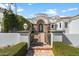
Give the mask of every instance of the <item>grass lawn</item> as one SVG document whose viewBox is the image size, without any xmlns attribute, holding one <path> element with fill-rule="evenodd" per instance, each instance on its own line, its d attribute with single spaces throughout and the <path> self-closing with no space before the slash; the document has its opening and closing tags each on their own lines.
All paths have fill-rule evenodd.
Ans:
<svg viewBox="0 0 79 59">
<path fill-rule="evenodd" d="M 66 44 L 59 42 L 54 42 L 53 48 L 53 52 L 55 56 L 79 56 L 79 48 L 76 48 L 69 46 Z"/>
<path fill-rule="evenodd" d="M 26 54 L 27 44 L 24 42 L 20 42 L 22 43 L 19 43 L 13 46 L 2 49 L 0 49 L 0 56 L 21 56 Z"/>
</svg>

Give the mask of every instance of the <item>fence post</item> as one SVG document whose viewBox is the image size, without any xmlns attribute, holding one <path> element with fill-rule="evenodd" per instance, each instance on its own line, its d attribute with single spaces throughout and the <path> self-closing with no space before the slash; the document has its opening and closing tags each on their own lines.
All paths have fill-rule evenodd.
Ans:
<svg viewBox="0 0 79 59">
<path fill-rule="evenodd" d="M 53 46 L 53 33 L 50 33 L 51 41 L 51 49 Z"/>
</svg>

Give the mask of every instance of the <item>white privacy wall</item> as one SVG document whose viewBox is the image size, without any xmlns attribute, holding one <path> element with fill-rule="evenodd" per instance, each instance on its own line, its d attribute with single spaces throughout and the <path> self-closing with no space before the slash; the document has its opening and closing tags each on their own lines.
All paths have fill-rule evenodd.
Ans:
<svg viewBox="0 0 79 59">
<path fill-rule="evenodd" d="M 62 33 L 50 33 L 51 35 L 51 40 L 53 40 L 55 42 L 62 42 Z"/>
<path fill-rule="evenodd" d="M 4 46 L 11 45 L 19 41 L 20 37 L 20 34 L 14 33 L 0 33 L 0 46 Z"/>
<path fill-rule="evenodd" d="M 79 34 L 79 19 L 75 19 L 77 20 L 72 20 L 69 24 L 69 33 L 72 34 Z"/>
<path fill-rule="evenodd" d="M 23 36 L 19 33 L 0 33 L 0 47 L 11 45 L 18 44 L 16 43 L 23 42 L 27 42 L 29 46 L 30 35 L 25 35 Z M 28 34 L 28 33 L 27 32 L 27 34 Z"/>
<path fill-rule="evenodd" d="M 71 45 L 79 48 L 79 34 L 71 34 L 67 33 L 69 34 L 65 33 L 64 34 L 63 39 L 65 42 L 66 43 L 71 44 Z"/>
<path fill-rule="evenodd" d="M 79 49 L 79 34 L 75 34 L 63 33 L 64 34 L 60 33 L 50 33 L 51 35 L 51 42 L 53 46 L 53 42 L 63 42 L 67 44 L 72 45 L 74 47 L 78 47 Z"/>
</svg>

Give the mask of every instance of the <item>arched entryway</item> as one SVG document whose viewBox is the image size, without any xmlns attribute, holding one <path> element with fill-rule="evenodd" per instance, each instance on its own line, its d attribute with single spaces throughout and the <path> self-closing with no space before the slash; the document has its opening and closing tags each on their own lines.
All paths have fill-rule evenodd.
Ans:
<svg viewBox="0 0 79 59">
<path fill-rule="evenodd" d="M 38 20 L 37 22 L 38 32 L 45 32 L 45 22 L 42 20 Z"/>
<path fill-rule="evenodd" d="M 46 44 L 51 45 L 49 43 L 50 41 L 48 37 L 48 34 L 49 24 L 48 24 L 46 19 L 38 19 L 34 25 L 34 34 L 33 38 L 34 36 L 33 41 L 35 41 L 36 39 L 37 43 L 38 44 L 34 43 L 34 44 L 38 45 L 40 43 L 44 44 L 42 45 Z"/>
<path fill-rule="evenodd" d="M 48 44 L 48 34 L 47 36 L 48 30 L 48 24 L 45 24 L 47 23 L 43 20 L 45 19 L 39 19 L 37 22 L 37 32 L 38 30 L 37 34 L 38 33 L 36 37 L 37 37 L 38 41 L 43 43 L 44 44 Z"/>
</svg>

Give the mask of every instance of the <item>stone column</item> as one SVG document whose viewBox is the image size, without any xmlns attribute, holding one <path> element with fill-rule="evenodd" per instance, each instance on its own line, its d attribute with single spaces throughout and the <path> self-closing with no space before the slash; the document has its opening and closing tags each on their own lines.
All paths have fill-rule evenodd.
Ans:
<svg viewBox="0 0 79 59">
<path fill-rule="evenodd" d="M 48 29 L 48 24 L 45 24 L 44 28 L 45 30 L 46 31 L 43 31 L 47 33 L 49 28 Z"/>
<path fill-rule="evenodd" d="M 38 27 L 35 23 L 34 28 L 35 32 L 38 32 Z"/>
</svg>

